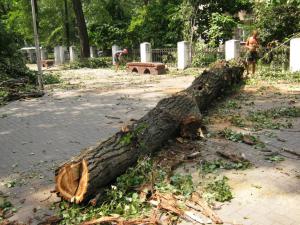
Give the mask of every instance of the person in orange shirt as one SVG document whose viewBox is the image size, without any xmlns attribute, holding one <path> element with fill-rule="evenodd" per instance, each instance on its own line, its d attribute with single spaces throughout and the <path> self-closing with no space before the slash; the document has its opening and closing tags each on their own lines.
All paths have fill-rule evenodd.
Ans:
<svg viewBox="0 0 300 225">
<path fill-rule="evenodd" d="M 252 75 L 254 75 L 256 70 L 256 65 L 258 58 L 258 52 L 259 44 L 258 37 L 258 33 L 255 29 L 252 33 L 252 36 L 247 39 L 246 46 L 247 50 L 246 59 L 247 63 L 246 67 L 247 71 L 247 76 L 249 73 L 249 68 L 252 64 Z"/>
</svg>

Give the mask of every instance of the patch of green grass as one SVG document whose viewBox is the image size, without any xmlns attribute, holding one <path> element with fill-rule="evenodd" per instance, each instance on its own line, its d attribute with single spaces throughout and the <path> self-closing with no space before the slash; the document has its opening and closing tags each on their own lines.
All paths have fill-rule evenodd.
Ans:
<svg viewBox="0 0 300 225">
<path fill-rule="evenodd" d="M 228 184 L 228 178 L 224 176 L 220 179 L 217 179 L 207 184 L 205 188 L 205 192 L 204 195 L 206 199 L 209 199 L 209 201 L 215 200 L 221 202 L 230 201 L 233 197 L 230 186 Z"/>
</svg>

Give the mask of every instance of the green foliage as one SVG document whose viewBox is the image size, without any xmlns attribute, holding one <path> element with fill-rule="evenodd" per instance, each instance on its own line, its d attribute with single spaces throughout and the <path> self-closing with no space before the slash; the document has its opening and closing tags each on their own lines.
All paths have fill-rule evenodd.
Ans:
<svg viewBox="0 0 300 225">
<path fill-rule="evenodd" d="M 299 4 L 297 4 L 297 1 L 274 1 L 268 4 L 261 2 L 255 4 L 254 10 L 256 19 L 255 23 L 260 32 L 260 38 L 265 44 L 274 40 L 283 41 L 288 37 L 295 33 L 299 32 L 300 26 L 300 15 Z"/>
<path fill-rule="evenodd" d="M 43 76 L 43 81 L 45 85 L 50 84 L 57 84 L 62 82 L 60 78 L 60 75 L 57 73 L 44 73 Z"/>
<path fill-rule="evenodd" d="M 194 186 L 190 175 L 185 176 L 177 174 L 173 175 L 170 179 L 171 183 L 167 182 L 167 173 L 161 168 L 157 168 L 149 158 L 142 159 L 144 160 L 139 160 L 136 166 L 128 169 L 126 173 L 117 178 L 116 183 L 109 188 L 106 189 L 101 196 L 101 204 L 95 207 L 91 206 L 83 207 L 65 202 L 60 203 L 59 215 L 63 217 L 61 224 L 79 224 L 84 221 L 108 215 L 117 214 L 126 218 L 134 218 L 143 215 L 147 215 L 150 211 L 150 206 L 148 203 L 141 200 L 136 189 L 144 184 L 153 183 L 155 185 L 154 189 L 164 192 L 179 194 L 183 195 L 187 197 L 193 192 Z"/>
<path fill-rule="evenodd" d="M 70 63 L 69 68 L 73 69 L 84 68 L 106 68 L 110 66 L 111 64 L 111 57 L 103 57 L 99 58 L 93 58 L 77 60 L 77 61 Z"/>
<path fill-rule="evenodd" d="M 225 139 L 230 140 L 234 142 L 241 142 L 243 140 L 243 136 L 245 136 L 241 133 L 235 132 L 232 130 L 228 128 L 225 128 L 225 129 L 220 132 L 220 133 Z"/>
<path fill-rule="evenodd" d="M 276 155 L 272 155 L 265 158 L 265 159 L 270 162 L 272 163 L 284 161 L 285 160 L 282 156 Z"/>
<path fill-rule="evenodd" d="M 212 13 L 211 18 L 209 24 L 210 28 L 207 33 L 209 40 L 209 44 L 214 47 L 218 47 L 220 43 L 224 43 L 226 39 L 227 40 L 228 40 L 233 37 L 232 36 L 234 30 L 237 26 L 237 22 L 235 20 L 232 16 L 218 13 Z"/>
<path fill-rule="evenodd" d="M 248 117 L 247 117 L 253 124 L 254 128 L 259 130 L 264 128 L 273 129 L 279 129 L 282 127 L 288 128 L 292 127 L 292 124 L 288 121 L 287 120 L 283 121 L 278 121 L 278 119 L 283 118 L 288 118 L 299 117 L 300 115 L 300 108 L 296 107 L 280 107 L 278 108 L 273 108 L 266 110 L 261 110 L 254 112 L 249 112 Z"/>
<path fill-rule="evenodd" d="M 177 193 L 178 192 L 180 192 L 176 194 L 181 194 L 185 196 L 189 196 L 194 190 L 194 185 L 192 180 L 192 176 L 190 175 L 184 175 L 176 174 L 170 178 L 171 182 L 171 185 L 173 185 Z"/>
<path fill-rule="evenodd" d="M 238 170 L 243 170 L 247 169 L 251 167 L 251 163 L 249 161 L 245 161 L 237 163 L 233 162 L 227 162 L 223 160 L 216 160 L 212 161 L 205 161 L 201 166 L 201 170 L 205 173 L 210 173 L 214 172 L 219 169 L 224 169 L 229 170 L 233 169 Z"/>
<path fill-rule="evenodd" d="M 212 199 L 221 202 L 230 201 L 233 197 L 230 186 L 228 184 L 228 178 L 224 176 L 224 177 L 221 178 L 207 184 L 207 185 L 205 188 L 205 194 L 206 198 Z"/>
<path fill-rule="evenodd" d="M 257 80 L 267 81 L 271 83 L 273 82 L 277 82 L 281 80 L 283 81 L 294 82 L 300 82 L 300 72 L 290 73 L 292 72 L 287 71 L 283 71 L 282 68 L 278 69 L 267 66 L 260 66 L 254 77 L 248 80 L 247 79 L 247 84 L 256 84 Z"/>
<path fill-rule="evenodd" d="M 195 67 L 202 67 L 207 66 L 222 57 L 221 53 L 219 53 L 217 49 L 209 47 L 208 45 L 202 42 L 197 42 L 195 46 L 194 47 L 194 55 L 192 61 L 192 65 Z"/>
</svg>

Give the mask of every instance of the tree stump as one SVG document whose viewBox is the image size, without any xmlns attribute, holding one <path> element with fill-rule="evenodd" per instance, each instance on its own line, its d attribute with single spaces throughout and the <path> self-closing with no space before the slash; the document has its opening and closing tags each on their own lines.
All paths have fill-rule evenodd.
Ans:
<svg viewBox="0 0 300 225">
<path fill-rule="evenodd" d="M 128 168 L 136 163 L 139 157 L 145 154 L 150 154 L 158 150 L 169 140 L 186 131 L 190 127 L 194 130 L 201 125 L 202 116 L 201 111 L 207 109 L 212 102 L 222 95 L 235 84 L 239 83 L 242 79 L 242 75 L 244 70 L 242 67 L 225 67 L 205 71 L 198 77 L 194 81 L 191 86 L 186 89 L 160 101 L 157 106 L 140 119 L 121 131 L 96 146 L 84 150 L 77 156 L 58 167 L 55 173 L 56 191 L 59 196 L 68 201 L 76 203 L 86 202 L 97 195 L 101 190 L 112 182 Z"/>
</svg>

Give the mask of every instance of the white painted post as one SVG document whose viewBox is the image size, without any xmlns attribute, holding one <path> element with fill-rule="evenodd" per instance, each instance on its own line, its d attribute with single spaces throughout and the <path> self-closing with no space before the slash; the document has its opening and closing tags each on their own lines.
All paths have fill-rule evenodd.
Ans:
<svg viewBox="0 0 300 225">
<path fill-rule="evenodd" d="M 225 42 L 225 57 L 226 61 L 240 57 L 240 41 L 238 40 L 230 40 Z"/>
<path fill-rule="evenodd" d="M 35 63 L 36 61 L 36 57 L 35 50 L 30 49 L 28 50 L 27 51 L 29 58 L 30 63 Z"/>
<path fill-rule="evenodd" d="M 90 58 L 96 58 L 97 56 L 96 47 L 94 46 L 90 46 Z"/>
<path fill-rule="evenodd" d="M 60 51 L 60 46 L 56 46 L 54 49 L 54 53 L 55 65 L 61 65 L 62 63 L 61 64 Z"/>
<path fill-rule="evenodd" d="M 114 56 L 116 52 L 121 50 L 121 48 L 119 46 L 115 45 L 113 45 L 112 48 L 112 55 L 113 65 L 115 65 L 115 63 Z"/>
<path fill-rule="evenodd" d="M 47 50 L 42 48 L 41 49 L 40 51 L 41 55 L 41 60 L 47 60 L 48 58 Z"/>
<path fill-rule="evenodd" d="M 295 39 L 291 39 L 290 44 L 290 71 L 293 72 L 299 72 L 300 70 L 300 38 L 293 38 Z"/>
<path fill-rule="evenodd" d="M 76 49 L 76 47 L 75 46 L 71 46 L 69 47 L 70 57 L 70 62 L 73 62 L 77 60 L 78 59 L 78 55 Z"/>
<path fill-rule="evenodd" d="M 60 45 L 60 49 L 59 53 L 60 51 L 60 56 L 61 64 L 64 64 L 66 59 L 65 58 L 65 53 L 67 49 L 65 48 L 67 47 L 61 46 Z"/>
<path fill-rule="evenodd" d="M 178 69 L 184 69 L 188 67 L 191 61 L 191 55 L 190 46 L 189 42 L 185 41 L 182 41 L 177 43 L 177 56 L 178 60 L 177 64 Z"/>
<path fill-rule="evenodd" d="M 147 42 L 145 42 L 140 44 L 140 50 L 141 62 L 145 63 L 148 62 L 152 62 L 152 53 L 151 44 Z"/>
</svg>

